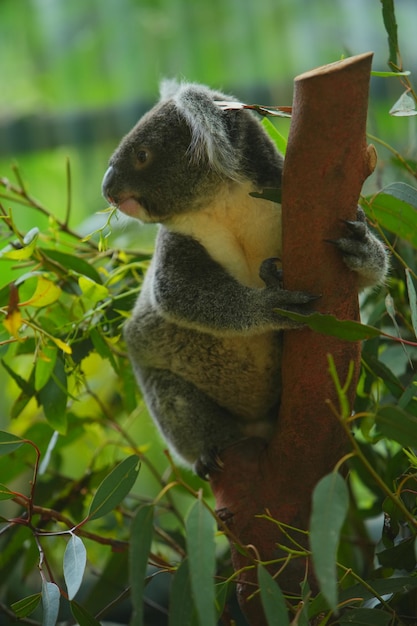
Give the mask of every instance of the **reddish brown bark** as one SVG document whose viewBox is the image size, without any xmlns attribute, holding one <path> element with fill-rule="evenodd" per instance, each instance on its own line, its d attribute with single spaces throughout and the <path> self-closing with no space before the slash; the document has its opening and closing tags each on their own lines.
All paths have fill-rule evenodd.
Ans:
<svg viewBox="0 0 417 626">
<path fill-rule="evenodd" d="M 337 250 L 324 240 L 334 240 L 344 234 L 343 219 L 355 219 L 357 200 L 364 181 L 375 165 L 375 152 L 366 145 L 365 131 L 369 80 L 372 54 L 364 54 L 308 72 L 295 79 L 293 113 L 283 178 L 283 264 L 285 288 L 305 290 L 321 296 L 315 308 L 343 319 L 358 319 L 357 278 L 345 266 Z M 283 394 L 276 435 L 268 447 L 258 441 L 247 441 L 224 451 L 225 470 L 212 476 L 211 483 L 218 509 L 241 544 L 255 546 L 253 553 L 266 561 L 278 557 L 277 543 L 287 543 L 274 523 L 255 517 L 268 509 L 274 518 L 298 528 L 308 529 L 312 490 L 321 477 L 331 470 L 344 452 L 346 441 L 341 427 L 325 400 L 330 400 L 337 406 L 337 397 L 328 370 L 327 354 L 332 354 L 341 380 L 345 380 L 350 361 L 355 362 L 355 375 L 350 390 L 350 400 L 353 404 L 361 346 L 306 330 L 285 332 L 282 379 Z M 251 625 L 261 626 L 264 622 L 258 600 L 247 602 L 247 598 L 256 588 L 256 572 L 250 570 L 240 574 L 238 590 L 241 604 Z M 305 559 L 291 560 L 277 580 L 284 591 L 297 595 L 306 570 Z M 232 554 L 235 571 L 251 562 L 235 548 L 232 541 Z"/>
</svg>

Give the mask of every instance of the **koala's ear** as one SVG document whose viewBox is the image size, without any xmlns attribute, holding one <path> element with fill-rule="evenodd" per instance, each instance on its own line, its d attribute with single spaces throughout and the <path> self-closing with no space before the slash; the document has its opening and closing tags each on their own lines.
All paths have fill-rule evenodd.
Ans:
<svg viewBox="0 0 417 626">
<path fill-rule="evenodd" d="M 191 142 L 189 148 L 190 158 L 197 163 L 208 161 L 209 165 L 222 176 L 236 180 L 242 180 L 239 146 L 233 145 L 229 132 L 230 124 L 230 115 L 235 115 L 240 113 L 235 111 L 223 111 L 214 101 L 219 100 L 232 100 L 231 98 L 221 93 L 213 91 L 202 85 L 190 83 L 179 83 L 174 80 L 166 80 L 161 85 L 161 100 L 173 100 L 178 110 L 186 121 L 191 131 Z"/>
<path fill-rule="evenodd" d="M 176 79 L 163 79 L 160 84 L 160 102 L 173 98 L 179 89 L 180 89 L 181 85 Z"/>
</svg>

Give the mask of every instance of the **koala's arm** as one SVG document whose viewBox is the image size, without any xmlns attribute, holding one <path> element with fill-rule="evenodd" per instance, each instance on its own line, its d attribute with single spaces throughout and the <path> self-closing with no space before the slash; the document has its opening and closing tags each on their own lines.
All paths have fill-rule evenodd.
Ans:
<svg viewBox="0 0 417 626">
<path fill-rule="evenodd" d="M 287 291 L 281 288 L 279 276 L 273 261 L 262 264 L 261 276 L 266 284 L 265 288 L 254 288 L 243 285 L 227 272 L 221 265 L 211 258 L 202 245 L 191 237 L 171 232 L 164 229 L 159 232 L 154 258 L 144 286 L 146 297 L 164 318 L 181 326 L 218 335 L 249 334 L 295 327 L 294 322 L 275 313 L 274 309 L 281 308 L 306 314 L 306 307 L 314 297 L 307 293 L 294 291 Z"/>
</svg>

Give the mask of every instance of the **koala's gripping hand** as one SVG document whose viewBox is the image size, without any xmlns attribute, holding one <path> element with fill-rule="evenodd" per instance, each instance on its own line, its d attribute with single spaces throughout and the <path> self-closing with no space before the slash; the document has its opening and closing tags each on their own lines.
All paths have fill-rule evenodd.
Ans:
<svg viewBox="0 0 417 626">
<path fill-rule="evenodd" d="M 305 292 L 283 290 L 281 285 L 280 272 L 276 267 L 273 259 L 265 260 L 260 269 L 260 275 L 266 286 L 262 288 L 246 287 L 225 271 L 222 266 L 212 259 L 201 244 L 193 238 L 163 230 L 159 234 L 156 252 L 158 259 L 158 265 L 152 278 L 152 296 L 161 315 L 179 325 L 221 336 L 229 336 L 245 334 L 256 334 L 272 330 L 278 330 L 297 327 L 298 324 L 276 313 L 274 309 L 283 309 L 303 314 L 310 312 L 310 303 L 317 297 Z"/>
<path fill-rule="evenodd" d="M 346 264 L 349 268 L 357 273 L 359 289 L 376 285 L 383 282 L 387 274 L 389 262 L 387 250 L 380 240 L 376 238 L 368 228 L 364 211 L 358 205 L 356 221 L 345 221 L 348 232 L 346 236 L 335 241 L 331 241 L 340 251 Z"/>
</svg>

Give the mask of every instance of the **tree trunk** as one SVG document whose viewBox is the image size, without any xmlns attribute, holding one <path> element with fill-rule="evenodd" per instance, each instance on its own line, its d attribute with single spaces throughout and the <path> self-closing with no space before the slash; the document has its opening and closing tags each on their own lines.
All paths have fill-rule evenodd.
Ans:
<svg viewBox="0 0 417 626">
<path fill-rule="evenodd" d="M 336 315 L 340 319 L 359 319 L 356 275 L 346 268 L 337 249 L 325 241 L 337 239 L 347 231 L 342 220 L 355 219 L 357 202 L 364 180 L 372 171 L 376 161 L 374 147 L 367 147 L 365 134 L 369 81 L 372 53 L 367 53 L 305 73 L 295 79 L 293 111 L 283 178 L 282 202 L 283 214 L 283 268 L 285 289 L 304 290 L 321 296 L 315 310 Z M 233 539 L 231 544 L 234 569 L 239 570 L 258 559 L 268 561 L 285 555 L 276 545 L 290 545 L 274 522 L 256 517 L 268 511 L 274 519 L 304 530 L 308 530 L 312 491 L 321 477 L 332 470 L 345 451 L 346 440 L 340 424 L 329 408 L 327 400 L 338 406 L 337 396 L 328 371 L 328 353 L 333 356 L 339 377 L 344 383 L 351 360 L 356 366 L 349 393 L 351 407 L 354 401 L 360 356 L 360 345 L 303 329 L 285 332 L 282 368 L 282 401 L 275 436 L 268 446 L 257 440 L 245 441 L 226 450 L 222 455 L 225 465 L 223 472 L 212 474 L 211 483 L 219 514 L 240 544 L 248 546 L 250 557 L 235 549 Z M 258 595 L 248 602 L 248 596 L 257 589 L 256 570 L 252 568 L 239 574 L 238 594 L 240 603 L 251 625 L 260 626 L 265 623 Z M 277 579 L 283 592 L 300 596 L 300 584 L 306 576 L 314 589 L 314 578 L 306 559 L 299 558 L 290 560 Z M 307 541 L 299 532 L 295 538 L 307 547 Z"/>
</svg>

